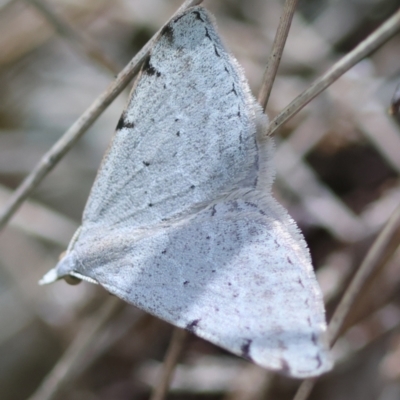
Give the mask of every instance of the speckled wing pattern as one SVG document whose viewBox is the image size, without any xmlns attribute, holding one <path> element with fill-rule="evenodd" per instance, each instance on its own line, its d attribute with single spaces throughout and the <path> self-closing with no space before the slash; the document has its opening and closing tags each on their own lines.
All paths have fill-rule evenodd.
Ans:
<svg viewBox="0 0 400 400">
<path fill-rule="evenodd" d="M 71 242 L 66 255 L 43 279 L 43 284 L 69 275 L 97 282 L 122 299 L 264 367 L 300 378 L 319 375 L 332 367 L 324 337 L 326 328 L 322 297 L 314 275 L 307 247 L 296 225 L 271 195 L 273 171 L 269 162 L 272 156 L 272 141 L 262 136 L 266 120 L 251 94 L 241 69 L 223 46 L 209 14 L 201 7 L 194 7 L 173 19 L 162 31 L 137 80 L 127 107 L 120 120 L 111 145 L 104 159 L 85 209 L 82 226 Z"/>
</svg>

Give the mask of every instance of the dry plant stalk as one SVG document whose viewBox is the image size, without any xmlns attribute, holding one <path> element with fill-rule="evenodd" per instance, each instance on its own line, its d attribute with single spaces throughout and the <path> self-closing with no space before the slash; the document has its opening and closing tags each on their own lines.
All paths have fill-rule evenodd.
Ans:
<svg viewBox="0 0 400 400">
<path fill-rule="evenodd" d="M 354 49 L 336 63 L 323 75 L 312 83 L 309 88 L 296 97 L 291 103 L 272 120 L 268 129 L 267 135 L 272 135 L 285 123 L 296 114 L 307 104 L 320 93 L 327 88 L 341 76 L 361 60 L 372 53 L 397 33 L 400 29 L 400 9 L 395 14 L 364 40 Z"/>
<path fill-rule="evenodd" d="M 398 234 L 400 230 L 400 205 L 395 211 L 385 226 L 372 245 L 349 285 L 336 309 L 328 327 L 328 340 L 331 348 L 338 338 L 341 332 L 347 317 L 356 300 L 361 294 L 364 287 L 370 276 L 374 273 L 375 269 L 381 266 L 382 259 L 387 262 L 396 250 L 398 246 Z M 293 400 L 306 400 L 311 392 L 317 380 L 314 378 L 303 381 Z"/>
<path fill-rule="evenodd" d="M 258 97 L 258 100 L 265 112 L 278 69 L 285 45 L 287 37 L 288 36 L 292 20 L 297 4 L 297 0 L 286 0 L 276 33 L 272 49 L 268 59 L 266 68 Z"/>
<path fill-rule="evenodd" d="M 182 329 L 178 328 L 174 328 L 173 335 L 170 342 L 162 367 L 161 376 L 158 383 L 154 389 L 152 394 L 149 400 L 163 400 L 167 393 L 171 382 L 173 377 L 174 372 L 185 344 L 188 336 L 188 332 Z"/>
<path fill-rule="evenodd" d="M 119 74 L 120 68 L 94 43 L 93 43 L 89 37 L 73 27 L 63 16 L 57 14 L 50 5 L 45 2 L 45 0 L 24 0 L 29 4 L 36 8 L 41 14 L 55 29 L 59 35 L 66 38 L 78 51 L 82 51 L 87 57 L 106 70 L 114 75 Z"/>
</svg>

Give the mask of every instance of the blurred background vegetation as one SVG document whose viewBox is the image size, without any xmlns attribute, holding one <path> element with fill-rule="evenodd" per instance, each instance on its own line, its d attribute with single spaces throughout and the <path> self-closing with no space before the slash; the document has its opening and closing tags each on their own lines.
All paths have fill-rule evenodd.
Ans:
<svg viewBox="0 0 400 400">
<path fill-rule="evenodd" d="M 277 137 L 275 194 L 298 222 L 306 237 L 325 298 L 329 318 L 345 288 L 377 234 L 400 201 L 400 128 L 387 112 L 396 86 L 400 80 L 400 35 L 399 34 L 347 73 L 285 125 Z M 181 4 L 179 0 L 49 0 L 45 3 L 31 0 L 0 0 L 0 207 L 45 153 L 106 87 L 114 77 Z M 2 400 L 28 399 L 74 340 L 95 325 L 103 303 L 111 297 L 103 290 L 90 284 L 71 286 L 61 282 L 45 287 L 38 287 L 37 280 L 54 265 L 77 227 L 97 169 L 127 99 L 125 90 L 36 190 L 0 236 L 0 396 Z M 351 312 L 344 333 L 333 350 L 336 361 L 335 370 L 320 379 L 310 398 L 329 400 L 394 400 L 400 398 L 400 254 L 396 253 L 377 273 Z M 121 302 L 110 311 L 103 328 L 94 336 L 69 380 L 55 398 L 69 400 L 147 399 L 156 378 L 171 336 L 172 327 Z M 268 108 L 268 114 L 273 117 L 316 78 L 375 29 L 399 7 L 398 0 L 300 0 Z M 169 394 L 169 399 L 291 399 L 300 382 L 271 374 L 191 335 L 188 341 Z M 257 94 L 283 5 L 280 0 L 208 0 L 203 4 L 215 14 L 222 39 L 244 68 L 253 91 Z"/>
</svg>

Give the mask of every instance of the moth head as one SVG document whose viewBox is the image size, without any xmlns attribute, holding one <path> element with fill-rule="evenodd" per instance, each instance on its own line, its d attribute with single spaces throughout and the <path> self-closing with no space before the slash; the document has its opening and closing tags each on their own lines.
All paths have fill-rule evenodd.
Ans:
<svg viewBox="0 0 400 400">
<path fill-rule="evenodd" d="M 68 284 L 73 285 L 79 284 L 83 280 L 92 283 L 97 284 L 97 281 L 77 271 L 76 268 L 77 263 L 75 261 L 74 251 L 71 252 L 63 253 L 60 260 L 56 266 L 56 267 L 47 272 L 39 282 L 40 286 L 41 285 L 49 284 L 61 279 L 64 279 Z"/>
</svg>

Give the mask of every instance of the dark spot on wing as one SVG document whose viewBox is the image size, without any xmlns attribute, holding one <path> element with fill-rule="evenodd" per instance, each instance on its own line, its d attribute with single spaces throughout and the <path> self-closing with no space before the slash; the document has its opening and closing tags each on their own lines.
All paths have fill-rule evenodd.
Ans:
<svg viewBox="0 0 400 400">
<path fill-rule="evenodd" d="M 183 285 L 184 284 L 185 285 L 189 284 L 189 281 L 184 281 Z"/>
<path fill-rule="evenodd" d="M 289 264 L 293 265 L 293 264 L 290 258 L 288 257 L 287 256 L 287 260 Z"/>
<path fill-rule="evenodd" d="M 180 132 L 179 130 L 176 134 L 176 136 L 178 136 L 179 138 L 180 134 Z"/>
<path fill-rule="evenodd" d="M 212 208 L 211 216 L 214 216 L 216 213 L 215 204 Z"/>
<path fill-rule="evenodd" d="M 304 285 L 301 279 L 299 277 L 297 281 L 304 289 Z"/>
<path fill-rule="evenodd" d="M 165 248 L 162 252 L 162 254 L 166 254 L 167 250 Z"/>
<path fill-rule="evenodd" d="M 205 28 L 206 32 L 206 37 L 211 41 L 212 41 L 211 36 L 210 36 L 207 28 Z"/>
<path fill-rule="evenodd" d="M 166 87 L 167 87 L 165 83 L 164 82 L 163 88 L 166 89 Z"/>
<path fill-rule="evenodd" d="M 151 207 L 154 205 L 151 203 L 149 203 L 148 206 Z"/>
<path fill-rule="evenodd" d="M 129 122 L 126 120 L 126 116 L 125 113 L 123 113 L 120 118 L 117 125 L 116 130 L 120 130 L 124 128 L 128 128 L 130 129 L 134 128 L 134 123 Z"/>
<path fill-rule="evenodd" d="M 155 75 L 158 77 L 162 76 L 161 75 L 161 73 L 154 68 L 150 61 L 150 56 L 149 58 L 148 56 L 143 65 L 143 72 L 147 74 L 152 76 Z"/>
<path fill-rule="evenodd" d="M 204 21 L 201 16 L 200 13 L 201 12 L 196 11 L 192 14 L 195 14 L 197 19 L 201 20 L 203 23 Z"/>
<path fill-rule="evenodd" d="M 173 30 L 170 23 L 162 29 L 160 33 L 160 37 L 163 36 L 165 37 L 170 41 L 174 40 L 173 39 Z M 180 17 L 179 17 L 173 22 L 176 22 Z"/>
<path fill-rule="evenodd" d="M 215 53 L 219 58 L 220 56 L 220 55 L 214 43 L 214 47 Z"/>
<path fill-rule="evenodd" d="M 314 345 L 317 345 L 317 337 L 315 333 L 312 333 L 311 338 L 312 341 Z"/>
<path fill-rule="evenodd" d="M 184 15 L 177 16 L 173 21 L 175 23 L 184 17 L 186 14 L 182 14 Z"/>
<path fill-rule="evenodd" d="M 210 239 L 210 236 L 206 236 L 206 239 Z"/>
<path fill-rule="evenodd" d="M 195 189 L 195 185 L 191 185 L 190 188 L 191 189 Z"/>
<path fill-rule="evenodd" d="M 315 358 L 317 361 L 317 368 L 318 368 L 322 365 L 322 361 L 319 355 L 318 354 Z"/>
<path fill-rule="evenodd" d="M 149 166 L 150 164 L 150 162 L 143 161 L 143 163 L 145 166 Z"/>
<path fill-rule="evenodd" d="M 217 270 L 212 270 L 212 273 L 215 273 L 216 271 Z"/>
<path fill-rule="evenodd" d="M 246 205 L 253 208 L 258 209 L 258 207 L 255 203 L 249 202 L 245 202 Z M 237 202 L 235 202 L 235 206 L 238 207 Z"/>
<path fill-rule="evenodd" d="M 194 320 L 187 325 L 186 326 L 186 330 L 191 331 L 189 332 L 195 333 L 196 327 L 197 329 L 198 324 L 200 321 L 200 319 L 195 319 L 197 320 Z"/>
<path fill-rule="evenodd" d="M 236 95 L 234 96 L 237 96 L 237 92 L 235 88 L 235 85 L 233 84 L 231 92 L 232 92 Z"/>
<path fill-rule="evenodd" d="M 287 350 L 287 346 L 285 344 L 283 340 L 278 340 L 279 349 L 282 350 Z"/>
<path fill-rule="evenodd" d="M 252 342 L 253 341 L 249 339 L 245 339 L 241 347 L 241 353 L 242 357 L 248 359 L 248 360 L 252 360 L 251 356 L 250 355 L 250 347 Z"/>
<path fill-rule="evenodd" d="M 227 73 L 229 74 L 229 71 L 226 66 L 224 68 Z"/>
</svg>

